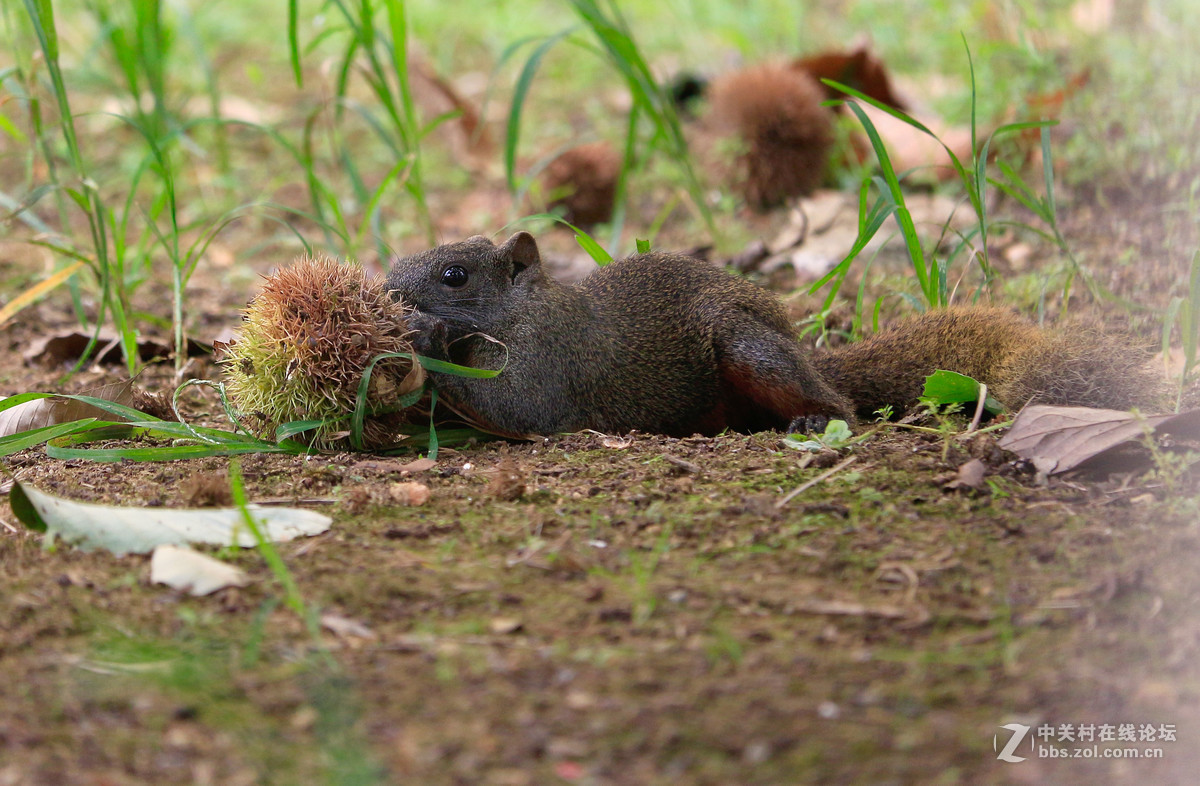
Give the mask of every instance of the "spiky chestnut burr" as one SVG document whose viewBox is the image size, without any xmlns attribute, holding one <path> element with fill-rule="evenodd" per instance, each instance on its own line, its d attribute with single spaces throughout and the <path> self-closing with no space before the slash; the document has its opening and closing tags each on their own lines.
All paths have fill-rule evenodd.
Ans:
<svg viewBox="0 0 1200 786">
<path fill-rule="evenodd" d="M 413 352 L 406 318 L 411 309 L 391 299 L 381 280 L 367 278 L 361 268 L 324 257 L 300 257 L 295 263 L 267 277 L 262 289 L 243 312 L 243 323 L 234 341 L 227 345 L 222 359 L 227 390 L 246 427 L 263 437 L 272 437 L 280 424 L 300 420 L 323 420 L 327 423 L 310 433 L 313 444 L 321 448 L 346 447 L 360 382 L 370 361 L 382 353 Z M 367 397 L 368 413 L 395 408 L 400 398 L 422 387 L 425 377 L 423 369 L 405 357 L 380 360 L 373 368 Z M 365 447 L 380 447 L 394 442 L 396 427 L 406 421 L 406 410 L 367 418 L 362 432 Z"/>
</svg>

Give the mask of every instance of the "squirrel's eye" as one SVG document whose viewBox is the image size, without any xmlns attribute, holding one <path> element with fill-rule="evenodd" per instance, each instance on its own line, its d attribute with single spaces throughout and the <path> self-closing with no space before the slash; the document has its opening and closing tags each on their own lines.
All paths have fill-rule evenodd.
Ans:
<svg viewBox="0 0 1200 786">
<path fill-rule="evenodd" d="M 441 283 L 452 288 L 459 288 L 465 285 L 468 280 L 468 272 L 461 266 L 455 265 L 447 268 L 441 273 Z"/>
</svg>

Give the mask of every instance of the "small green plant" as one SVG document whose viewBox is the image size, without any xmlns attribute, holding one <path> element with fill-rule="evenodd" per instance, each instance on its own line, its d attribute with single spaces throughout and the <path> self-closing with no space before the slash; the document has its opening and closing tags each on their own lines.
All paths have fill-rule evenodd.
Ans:
<svg viewBox="0 0 1200 786">
<path fill-rule="evenodd" d="M 626 127 L 622 162 L 615 195 L 610 250 L 614 252 L 619 244 L 624 222 L 624 199 L 630 174 L 657 149 L 662 149 L 681 171 L 688 194 L 711 234 L 716 236 L 716 227 L 699 179 L 696 174 L 679 119 L 669 95 L 657 81 L 635 40 L 631 27 L 614 0 L 566 0 L 600 45 L 599 53 L 624 80 L 632 100 Z M 540 63 L 550 49 L 564 39 L 594 54 L 597 49 L 572 38 L 578 28 L 570 27 L 542 39 L 524 39 L 509 47 L 499 60 L 501 65 L 525 44 L 538 42 L 523 66 L 516 85 L 509 113 L 504 154 L 506 173 L 510 189 L 517 193 L 520 189 L 516 172 L 517 151 L 525 101 Z M 648 139 L 644 138 L 640 128 L 644 119 L 649 122 L 651 133 Z"/>
<path fill-rule="evenodd" d="M 650 619 L 657 607 L 658 599 L 651 585 L 652 578 L 662 560 L 669 551 L 673 528 L 669 523 L 663 525 L 662 531 L 652 549 L 645 553 L 635 551 L 630 553 L 630 568 L 633 578 L 632 592 L 633 598 L 632 620 L 634 627 L 641 627 Z"/>
<path fill-rule="evenodd" d="M 239 462 L 235 459 L 230 461 L 229 472 L 231 492 L 234 504 L 241 512 L 243 523 L 255 539 L 257 549 L 284 591 L 284 601 L 305 624 L 313 641 L 319 641 L 319 631 L 320 625 L 317 611 L 306 604 L 295 580 L 270 539 L 266 537 L 249 509 Z"/>
<path fill-rule="evenodd" d="M 948 255 L 939 257 L 936 244 L 928 250 L 923 246 L 907 204 L 901 182 L 904 175 L 896 172 L 883 139 L 865 111 L 854 101 L 845 102 L 867 132 L 881 172 L 863 180 L 859 192 L 859 219 L 858 236 L 851 250 L 841 262 L 810 288 L 812 294 L 829 284 L 826 308 L 833 302 L 852 263 L 890 217 L 894 218 L 904 242 L 923 302 L 917 304 L 922 308 L 940 308 L 949 305 L 953 294 L 948 275 L 951 263 L 962 251 L 969 250 L 968 259 L 976 263 L 982 275 L 982 282 L 976 296 L 991 288 L 994 275 L 987 238 L 994 224 L 988 214 L 986 192 L 988 185 L 995 183 L 986 175 L 992 141 L 1002 135 L 1032 128 L 1045 128 L 1054 124 L 1048 120 L 1004 124 L 996 129 L 980 145 L 978 140 L 977 101 L 974 66 L 968 47 L 967 51 L 971 88 L 970 130 L 972 154 L 970 160 L 964 162 L 930 129 L 907 114 L 835 81 L 823 80 L 829 85 L 898 119 L 937 140 L 949 157 L 975 216 L 975 226 L 959 236 L 959 243 Z M 1044 162 L 1048 180 L 1053 177 L 1048 162 Z M 1053 212 L 1053 193 L 1047 199 L 1048 209 Z M 879 193 L 874 201 L 869 200 L 872 188 Z M 859 303 L 860 321 L 863 306 Z"/>
<path fill-rule="evenodd" d="M 203 124 L 215 128 L 218 151 L 224 150 L 223 124 L 209 118 L 185 124 L 173 111 L 182 99 L 167 93 L 167 71 L 176 30 L 163 19 L 160 3 L 138 0 L 127 13 L 113 14 L 105 4 L 88 5 L 101 27 L 99 50 L 110 53 L 120 70 L 131 114 L 115 116 L 136 132 L 146 149 L 122 186 L 126 189 L 124 199 L 116 199 L 96 181 L 98 168 L 84 155 L 61 68 L 54 15 L 50 4 L 26 2 L 27 16 L 45 62 L 58 111 L 55 123 L 46 123 L 38 96 L 41 87 L 35 77 L 36 63 L 11 69 L 14 83 L 22 85 L 30 122 L 49 182 L 31 188 L 13 212 L 41 235 L 32 241 L 73 262 L 23 294 L 22 306 L 69 279 L 79 322 L 87 322 L 76 272 L 86 265 L 99 292 L 93 339 L 78 361 L 85 363 L 107 318 L 112 318 L 130 375 L 138 370 L 136 322 L 165 323 L 161 315 L 135 312 L 134 295 L 152 276 L 158 247 L 171 263 L 172 324 L 177 369 L 185 363 L 185 288 L 200 259 L 219 230 L 242 211 L 236 208 L 209 225 L 202 219 L 181 223 L 177 186 L 178 161 L 185 147 L 197 148 L 187 134 Z M 39 223 L 28 210 L 50 194 L 58 205 L 59 232 Z M 90 244 L 81 244 L 69 235 L 72 209 L 82 210 L 88 219 Z M 217 115 L 215 82 L 203 57 L 213 111 Z M 59 131 L 71 166 L 68 175 L 59 164 Z M 9 28 L 14 47 L 19 51 L 20 31 Z"/>
<path fill-rule="evenodd" d="M 852 444 L 856 441 L 847 423 L 839 418 L 828 422 L 823 433 L 816 435 L 812 435 L 806 440 L 795 434 L 788 435 L 783 441 L 784 446 L 798 450 L 813 452 L 824 450 L 840 450 Z"/>
<path fill-rule="evenodd" d="M 83 355 L 85 359 L 97 343 L 100 330 L 107 314 L 111 310 L 131 374 L 136 368 L 135 337 L 122 300 L 113 288 L 121 286 L 119 277 L 114 281 L 114 266 L 110 257 L 111 213 L 106 207 L 83 156 L 60 62 L 59 38 L 52 6 L 49 2 L 25 0 L 25 8 L 49 78 L 58 114 L 58 124 L 70 163 L 70 180 L 65 178 L 58 172 L 54 125 L 46 122 L 38 95 L 39 87 L 34 77 L 34 58 L 29 56 L 29 65 L 18 67 L 14 76 L 25 86 L 31 125 L 51 183 L 48 187 L 35 189 L 24 201 L 21 210 L 29 208 L 48 192 L 63 194 L 86 215 L 91 241 L 90 253 L 77 250 L 64 239 L 61 247 L 48 240 L 46 245 L 88 266 L 98 284 L 100 293 L 95 331 Z M 71 225 L 67 202 L 60 199 L 57 204 L 64 229 Z M 83 317 L 77 290 L 74 290 L 77 314 Z M 9 31 L 15 39 L 18 33 Z"/>
<path fill-rule="evenodd" d="M 360 115 L 380 141 L 390 150 L 395 163 L 373 192 L 368 192 L 354 158 L 344 140 L 339 140 L 339 166 L 345 169 L 359 203 L 368 206 L 359 237 L 372 225 L 378 238 L 378 208 L 384 192 L 398 181 L 412 198 L 429 244 L 436 240 L 424 186 L 421 141 L 450 115 L 444 115 L 422 124 L 411 88 L 408 57 L 409 37 L 408 9 L 404 0 L 386 0 L 376 3 L 330 0 L 326 7 L 337 11 L 343 24 L 322 32 L 309 46 L 309 50 L 332 35 L 344 34 L 347 40 L 337 71 L 335 118 L 341 123 L 347 107 Z M 314 212 L 323 221 L 334 220 L 345 238 L 351 236 L 340 203 L 329 187 L 316 175 L 313 133 L 316 127 L 315 114 L 306 125 L 303 158 Z M 293 75 L 298 86 L 303 85 L 302 53 L 299 41 L 299 0 L 288 0 L 288 39 Z M 350 80 L 354 73 L 362 74 L 382 115 L 350 97 Z"/>
</svg>

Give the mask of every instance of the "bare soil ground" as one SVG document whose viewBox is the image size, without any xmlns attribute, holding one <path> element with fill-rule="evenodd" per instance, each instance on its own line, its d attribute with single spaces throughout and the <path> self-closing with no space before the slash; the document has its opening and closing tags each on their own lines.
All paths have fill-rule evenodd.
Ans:
<svg viewBox="0 0 1200 786">
<path fill-rule="evenodd" d="M 250 586 L 195 600 L 149 583 L 148 559 L 50 548 L 0 508 L 0 784 L 413 782 L 478 784 L 817 783 L 1193 783 L 1200 763 L 1200 584 L 1195 471 L 1038 480 L 986 435 L 920 434 L 895 429 L 852 449 L 855 462 L 782 505 L 783 496 L 845 458 L 823 453 L 808 465 L 774 433 L 677 440 L 639 434 L 622 441 L 589 434 L 443 450 L 436 467 L 409 477 L 394 459 L 346 454 L 299 458 L 255 455 L 241 460 L 251 499 L 315 507 L 335 518 L 328 534 L 279 546 L 305 600 L 325 621 L 315 642 L 254 550 L 220 554 L 255 577 Z M 1131 192 L 1075 201 L 1067 233 L 1101 284 L 1149 309 L 1132 313 L 1080 300 L 1103 318 L 1122 320 L 1150 343 L 1196 245 L 1195 223 Z M 203 500 L 197 476 L 225 487 L 226 460 L 140 464 L 50 460 L 37 448 L 5 460 L 22 482 L 76 500 L 179 508 Z M 1 330 L 0 394 L 52 389 L 62 370 L 26 365 L 20 355 L 37 336 L 72 323 L 68 301 L 51 298 Z M 192 289 L 208 332 L 233 324 L 250 291 L 222 286 L 218 272 L 200 272 Z M 1060 726 L 1135 724 L 1142 742 L 1058 740 Z M 997 760 L 1011 723 L 1055 727 L 1054 741 L 1029 736 L 1017 764 Z M 986 462 L 990 482 L 983 492 L 950 491 L 945 483 L 970 456 Z M 390 483 L 427 483 L 432 498 L 419 508 L 388 503 Z M 216 399 L 189 392 L 185 412 L 201 420 L 218 416 Z M 170 392 L 172 372 L 152 367 L 138 381 L 151 392 Z M 1161 759 L 1108 758 L 1104 751 L 1161 748 Z M 69 386 L 83 389 L 116 374 L 82 373 Z M 217 368 L 198 360 L 188 376 L 216 378 Z M 1077 757 L 1039 758 L 1036 744 Z"/>
</svg>

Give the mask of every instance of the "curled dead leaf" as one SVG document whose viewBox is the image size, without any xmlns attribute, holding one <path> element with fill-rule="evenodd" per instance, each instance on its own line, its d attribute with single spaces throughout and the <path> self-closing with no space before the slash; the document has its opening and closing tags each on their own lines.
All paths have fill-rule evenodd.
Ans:
<svg viewBox="0 0 1200 786">
<path fill-rule="evenodd" d="M 1081 467 L 1102 471 L 1119 471 L 1149 465 L 1153 457 L 1137 443 L 1148 437 L 1158 439 L 1168 436 L 1190 440 L 1200 440 L 1200 409 L 1172 415 L 1143 416 L 1130 412 L 1080 407 L 1035 405 L 1027 407 L 1018 415 L 1009 431 L 1000 441 L 1000 446 L 1030 461 L 1039 471 L 1049 475 Z"/>
<path fill-rule="evenodd" d="M 944 486 L 949 490 L 962 490 L 966 489 L 977 490 L 983 488 L 986 465 L 978 459 L 971 459 L 959 467 L 956 476 Z"/>
</svg>

